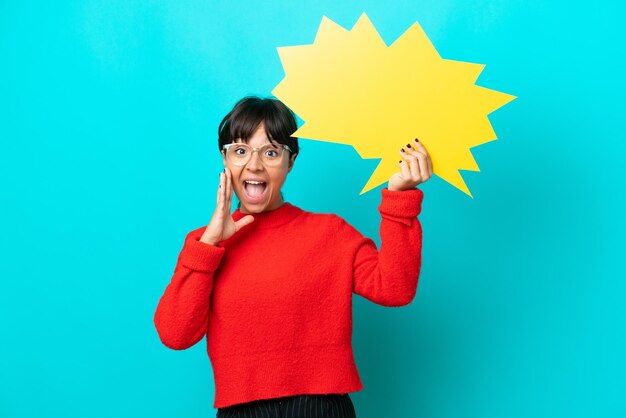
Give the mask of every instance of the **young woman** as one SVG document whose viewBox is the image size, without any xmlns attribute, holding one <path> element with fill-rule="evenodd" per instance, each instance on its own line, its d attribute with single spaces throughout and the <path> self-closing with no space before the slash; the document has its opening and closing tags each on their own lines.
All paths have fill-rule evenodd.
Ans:
<svg viewBox="0 0 626 418">
<path fill-rule="evenodd" d="M 352 293 L 384 306 L 408 305 L 415 297 L 421 263 L 422 231 L 418 220 L 424 193 L 416 186 L 432 177 L 432 164 L 425 148 L 416 138 L 399 150 L 399 169 L 381 192 L 380 253 L 373 240 L 363 235 L 338 215 L 309 212 L 283 200 L 281 189 L 299 154 L 298 139 L 290 135 L 298 129 L 293 113 L 279 100 L 249 96 L 240 100 L 221 122 L 219 128 L 219 146 L 225 169 L 220 174 L 216 208 L 209 223 L 188 233 L 179 255 L 173 275 L 156 308 L 154 322 L 162 343 L 173 350 L 184 350 L 205 338 L 214 376 L 216 417 L 356 417 L 349 393 L 363 389 L 352 351 Z M 230 214 L 233 191 L 240 201 L 239 207 Z"/>
</svg>

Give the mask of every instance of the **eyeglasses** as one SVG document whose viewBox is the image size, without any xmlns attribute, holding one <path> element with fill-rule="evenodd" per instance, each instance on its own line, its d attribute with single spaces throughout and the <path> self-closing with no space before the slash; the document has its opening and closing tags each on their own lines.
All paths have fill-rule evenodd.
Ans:
<svg viewBox="0 0 626 418">
<path fill-rule="evenodd" d="M 286 150 L 290 152 L 292 151 L 289 146 L 282 144 L 275 145 L 270 143 L 257 148 L 253 148 L 244 143 L 231 143 L 223 146 L 227 160 L 238 166 L 242 166 L 248 163 L 251 157 L 253 152 L 257 151 L 264 165 L 269 166 L 276 166 L 281 162 Z"/>
</svg>

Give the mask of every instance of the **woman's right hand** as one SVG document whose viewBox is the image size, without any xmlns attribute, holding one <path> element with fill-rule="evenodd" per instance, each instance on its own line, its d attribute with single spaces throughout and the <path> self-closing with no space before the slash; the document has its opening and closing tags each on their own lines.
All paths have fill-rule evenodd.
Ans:
<svg viewBox="0 0 626 418">
<path fill-rule="evenodd" d="M 199 241 L 212 245 L 216 245 L 220 242 L 229 238 L 242 228 L 254 221 L 253 215 L 247 215 L 235 222 L 230 213 L 233 189 L 232 184 L 232 175 L 228 167 L 220 174 L 220 181 L 217 193 L 217 201 L 216 208 L 210 222 Z"/>
</svg>

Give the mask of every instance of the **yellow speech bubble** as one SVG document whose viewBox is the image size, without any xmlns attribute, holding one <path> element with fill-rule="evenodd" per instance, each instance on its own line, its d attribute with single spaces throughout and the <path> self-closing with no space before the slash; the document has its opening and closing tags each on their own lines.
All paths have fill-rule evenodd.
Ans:
<svg viewBox="0 0 626 418">
<path fill-rule="evenodd" d="M 292 136 L 315 140 L 352 145 L 362 158 L 381 158 L 380 162 L 359 194 L 364 193 L 384 183 L 398 170 L 399 149 L 417 137 L 426 148 L 432 160 L 434 173 L 457 188 L 472 196 L 458 170 L 480 171 L 469 149 L 497 138 L 486 115 L 517 97 L 478 86 L 474 84 L 485 65 L 442 59 L 417 21 L 388 48 L 364 12 L 349 32 L 324 15 L 313 44 L 277 48 L 286 76 L 273 90 L 272 94 L 288 106 L 306 122 Z"/>
</svg>

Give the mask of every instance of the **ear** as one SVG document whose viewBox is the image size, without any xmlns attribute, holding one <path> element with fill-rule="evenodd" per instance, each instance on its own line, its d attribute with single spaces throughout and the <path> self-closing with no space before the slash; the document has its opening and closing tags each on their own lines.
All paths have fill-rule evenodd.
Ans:
<svg viewBox="0 0 626 418">
<path fill-rule="evenodd" d="M 289 161 L 288 170 L 288 174 L 291 171 L 294 165 L 296 156 L 297 156 L 297 153 L 292 155 Z"/>
<path fill-rule="evenodd" d="M 224 168 L 226 165 L 226 161 L 225 154 L 224 150 L 221 151 Z"/>
</svg>

